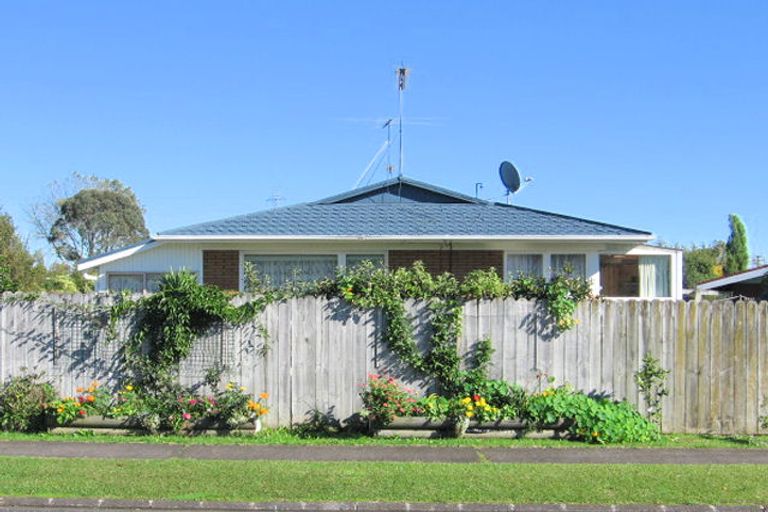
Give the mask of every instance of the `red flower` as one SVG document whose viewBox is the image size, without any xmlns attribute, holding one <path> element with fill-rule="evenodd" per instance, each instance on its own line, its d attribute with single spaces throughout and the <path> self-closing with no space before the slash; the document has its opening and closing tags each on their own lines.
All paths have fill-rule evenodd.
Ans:
<svg viewBox="0 0 768 512">
<path fill-rule="evenodd" d="M 480 395 L 474 394 L 476 395 L 472 395 L 474 396 L 472 397 L 474 401 L 479 401 L 481 399 Z"/>
<path fill-rule="evenodd" d="M 81 409 L 78 411 L 79 415 L 84 416 L 88 413 L 83 409 Z"/>
</svg>

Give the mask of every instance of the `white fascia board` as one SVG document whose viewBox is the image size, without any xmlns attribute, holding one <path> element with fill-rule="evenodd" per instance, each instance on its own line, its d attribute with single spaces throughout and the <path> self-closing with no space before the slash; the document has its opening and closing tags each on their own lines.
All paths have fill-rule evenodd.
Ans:
<svg viewBox="0 0 768 512">
<path fill-rule="evenodd" d="M 708 290 L 732 284 L 762 277 L 768 273 L 768 268 L 762 267 L 763 268 L 758 268 L 751 271 L 746 271 L 738 274 L 717 279 L 704 283 L 695 286 L 697 290 Z"/>
<path fill-rule="evenodd" d="M 473 235 L 421 235 L 417 236 L 365 235 L 309 235 L 305 236 L 277 235 L 256 236 L 252 235 L 158 235 L 155 240 L 162 241 L 176 241 L 199 242 L 213 241 L 217 242 L 226 241 L 304 241 L 341 240 L 345 241 L 354 240 L 389 241 L 433 241 L 456 240 L 479 241 L 495 240 L 512 241 L 613 241 L 642 243 L 653 239 L 654 235 L 514 235 L 495 235 L 491 236 Z"/>
<path fill-rule="evenodd" d="M 98 267 L 105 264 L 125 258 L 152 248 L 158 247 L 162 242 L 151 240 L 147 240 L 147 241 L 130 247 L 100 256 L 97 256 L 77 264 L 77 271 L 83 271 Z"/>
</svg>

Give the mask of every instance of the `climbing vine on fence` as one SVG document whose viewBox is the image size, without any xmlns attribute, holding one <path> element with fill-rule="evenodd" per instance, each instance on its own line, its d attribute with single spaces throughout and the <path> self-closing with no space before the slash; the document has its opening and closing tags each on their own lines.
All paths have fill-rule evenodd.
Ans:
<svg viewBox="0 0 768 512">
<path fill-rule="evenodd" d="M 366 263 L 339 273 L 335 279 L 277 289 L 261 285 L 254 288 L 256 298 L 239 306 L 232 305 L 232 296 L 214 287 L 199 284 L 195 275 L 187 272 L 166 274 L 157 293 L 134 300 L 125 297 L 110 309 L 111 327 L 115 327 L 118 319 L 128 312 L 136 313 L 137 327 L 125 346 L 126 362 L 147 374 L 162 374 L 177 368 L 179 363 L 190 354 L 194 340 L 219 323 L 240 324 L 254 319 L 269 303 L 291 296 L 321 295 L 341 297 L 359 308 L 381 308 L 386 318 L 386 326 L 383 337 L 387 345 L 403 362 L 422 374 L 434 378 L 443 391 L 459 388 L 466 372 L 461 372 L 457 343 L 462 331 L 463 304 L 468 300 L 502 298 L 506 297 L 544 300 L 549 313 L 559 329 L 565 330 L 575 325 L 572 315 L 578 302 L 589 296 L 589 284 L 584 280 L 559 275 L 550 281 L 538 278 L 521 278 L 507 283 L 493 269 L 472 271 L 461 283 L 449 273 L 433 276 L 418 262 L 409 268 L 401 268 L 391 271 Z M 426 301 L 430 316 L 432 334 L 426 350 L 422 352 L 417 347 L 406 306 L 406 300 Z M 491 351 L 490 340 L 483 340 L 477 347 L 476 366 L 486 373 Z M 249 271 L 246 281 L 254 287 Z"/>
<path fill-rule="evenodd" d="M 174 370 L 183 359 L 189 356 L 195 339 L 220 323 L 241 324 L 253 319 L 262 312 L 271 299 L 269 294 L 235 307 L 231 302 L 232 296 L 215 287 L 199 285 L 196 275 L 188 272 L 168 273 L 161 279 L 159 292 L 134 300 L 124 295 L 110 310 L 110 326 L 113 333 L 118 320 L 131 310 L 137 314 L 137 325 L 135 331 L 125 343 L 124 352 L 129 368 L 143 370 L 145 378 Z"/>
<path fill-rule="evenodd" d="M 337 276 L 336 285 L 341 296 L 356 306 L 364 308 L 381 307 L 388 322 L 384 338 L 391 350 L 403 361 L 419 372 L 435 378 L 442 390 L 456 389 L 463 376 L 460 370 L 460 357 L 457 350 L 457 342 L 462 330 L 462 307 L 465 300 L 503 298 L 507 297 L 544 300 L 548 311 L 560 330 L 568 330 L 577 323 L 572 316 L 579 301 L 588 297 L 590 292 L 589 284 L 584 280 L 563 275 L 557 276 L 550 281 L 538 278 L 522 278 L 506 283 L 493 269 L 472 271 L 460 284 L 450 273 L 434 277 L 428 273 L 421 263 L 417 262 L 410 268 L 402 268 L 392 271 L 365 264 Z M 422 354 L 416 346 L 411 326 L 406 314 L 405 299 L 425 300 L 430 310 L 433 334 L 427 351 Z M 490 344 L 485 343 L 481 357 L 488 357 Z"/>
</svg>

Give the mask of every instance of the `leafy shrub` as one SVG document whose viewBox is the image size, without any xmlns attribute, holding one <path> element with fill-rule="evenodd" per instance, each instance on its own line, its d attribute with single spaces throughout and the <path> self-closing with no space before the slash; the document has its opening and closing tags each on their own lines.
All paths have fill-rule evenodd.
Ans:
<svg viewBox="0 0 768 512">
<path fill-rule="evenodd" d="M 659 428 L 639 414 L 635 408 L 625 401 L 618 402 L 605 398 L 594 398 L 583 393 L 574 391 L 572 387 L 567 386 L 551 387 L 542 392 L 529 397 L 526 410 L 526 419 L 538 429 L 555 424 L 562 420 L 566 423 L 572 436 L 588 442 L 601 443 L 648 442 L 659 439 Z"/>
<path fill-rule="evenodd" d="M 111 395 L 107 389 L 102 387 L 98 381 L 93 381 L 88 388 L 77 387 L 76 391 L 80 394 L 74 397 L 66 397 L 52 401 L 48 405 L 48 407 L 55 417 L 58 424 L 67 424 L 79 417 L 94 416 L 109 417 L 112 407 L 112 399 Z"/>
<path fill-rule="evenodd" d="M 422 414 L 423 410 L 414 396 L 412 390 L 403 388 L 393 377 L 381 376 L 377 374 L 371 374 L 367 384 L 360 394 L 365 408 L 362 414 L 378 427 L 385 426 L 393 421 L 396 416 L 412 416 Z"/>
<path fill-rule="evenodd" d="M 56 394 L 51 384 L 43 380 L 43 373 L 24 373 L 23 375 L 11 377 L 0 388 L 0 426 L 7 431 L 19 431 L 26 432 L 43 430 L 45 426 L 45 413 L 48 402 L 54 399 Z"/>
<path fill-rule="evenodd" d="M 77 388 L 83 393 L 75 397 L 68 397 L 49 403 L 49 409 L 59 424 L 65 425 L 80 417 L 96 416 L 125 419 L 150 432 L 154 433 L 165 430 L 176 432 L 193 429 L 200 422 L 214 423 L 232 429 L 269 413 L 265 402 L 268 397 L 268 393 L 261 393 L 257 399 L 247 392 L 245 388 L 230 381 L 222 390 L 207 396 L 196 394 L 172 381 L 166 381 L 160 386 L 156 385 L 144 390 L 128 384 L 113 395 L 96 382 L 86 389 Z"/>
</svg>

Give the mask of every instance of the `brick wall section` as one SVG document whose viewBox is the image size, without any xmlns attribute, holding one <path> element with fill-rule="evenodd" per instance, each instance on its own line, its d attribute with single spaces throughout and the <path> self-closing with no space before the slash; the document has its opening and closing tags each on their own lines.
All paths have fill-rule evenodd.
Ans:
<svg viewBox="0 0 768 512">
<path fill-rule="evenodd" d="M 203 283 L 213 285 L 225 290 L 239 290 L 239 252 L 231 250 L 203 250 Z"/>
<path fill-rule="evenodd" d="M 411 266 L 413 262 L 419 260 L 423 262 L 427 270 L 433 275 L 437 275 L 447 271 L 452 273 L 459 279 L 463 279 L 467 273 L 473 270 L 495 268 L 500 275 L 503 270 L 503 251 L 475 250 L 453 250 L 435 251 L 413 250 L 389 250 L 389 269 Z"/>
</svg>

